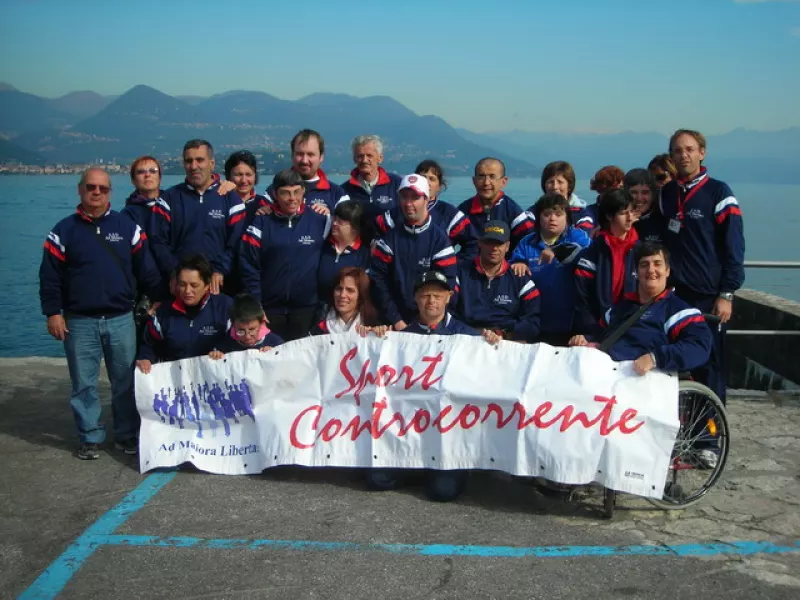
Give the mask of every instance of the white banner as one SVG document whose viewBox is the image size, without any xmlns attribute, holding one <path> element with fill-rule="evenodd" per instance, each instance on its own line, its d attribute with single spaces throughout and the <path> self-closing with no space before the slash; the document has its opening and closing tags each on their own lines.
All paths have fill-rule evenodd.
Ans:
<svg viewBox="0 0 800 600">
<path fill-rule="evenodd" d="M 616 490 L 644 496 L 661 497 L 679 423 L 677 418 L 678 378 L 654 371 L 642 377 L 633 373 L 630 363 L 614 363 L 607 355 L 590 348 L 560 348 L 504 342 L 492 347 L 480 338 L 391 333 L 384 339 L 351 335 L 320 336 L 291 342 L 265 354 L 254 351 L 232 353 L 217 362 L 203 357 L 155 365 L 148 376 L 136 371 L 136 399 L 142 422 L 140 437 L 140 471 L 190 462 L 202 470 L 222 474 L 252 474 L 277 465 L 498 470 L 521 476 L 541 476 L 560 483 L 583 484 L 595 481 Z"/>
</svg>

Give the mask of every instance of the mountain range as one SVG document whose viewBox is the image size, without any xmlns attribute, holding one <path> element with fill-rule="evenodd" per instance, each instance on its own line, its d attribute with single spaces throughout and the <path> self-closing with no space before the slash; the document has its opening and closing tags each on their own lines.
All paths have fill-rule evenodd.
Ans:
<svg viewBox="0 0 800 600">
<path fill-rule="evenodd" d="M 328 170 L 342 172 L 353 168 L 349 141 L 360 132 L 378 134 L 386 141 L 385 162 L 388 169 L 409 172 L 424 157 L 435 156 L 454 174 L 470 172 L 477 159 L 496 152 L 466 139 L 439 117 L 418 115 L 386 95 L 360 98 L 343 94 L 316 93 L 292 102 L 262 92 L 235 90 L 204 98 L 170 96 L 147 86 L 138 85 L 118 97 L 108 98 L 89 92 L 78 92 L 55 99 L 45 99 L 13 89 L 0 89 L 0 136 L 23 150 L 40 155 L 45 161 L 61 163 L 93 162 L 100 158 L 125 162 L 145 153 L 160 157 L 178 157 L 183 143 L 190 138 L 209 139 L 222 156 L 242 147 L 262 154 L 262 163 L 268 169 L 287 164 L 289 140 L 299 129 L 307 127 L 320 131 L 326 139 L 325 163 Z M 500 151 L 512 175 L 531 175 L 538 172 L 535 165 Z"/>
<path fill-rule="evenodd" d="M 355 97 L 347 94 L 316 93 L 291 102 L 263 92 L 234 90 L 210 96 L 171 96 L 141 84 L 118 96 L 104 96 L 91 91 L 76 91 L 54 99 L 38 97 L 0 82 L 0 162 L 18 161 L 26 164 L 91 162 L 99 159 L 126 162 L 144 153 L 176 159 L 185 140 L 197 137 L 209 139 L 223 156 L 240 147 L 258 152 L 267 170 L 286 165 L 289 140 L 300 128 L 309 127 L 322 132 L 326 140 L 326 169 L 342 172 L 351 169 L 349 142 L 358 133 L 376 133 L 386 141 L 385 166 L 396 171 L 409 171 L 424 157 L 436 157 L 451 174 L 468 174 L 479 157 L 495 154 L 505 161 L 511 176 L 534 176 L 551 160 L 570 160 L 580 179 L 588 179 L 601 166 L 614 163 L 625 169 L 646 165 L 651 157 L 666 150 L 668 137 L 657 132 L 627 132 L 608 134 L 509 131 L 480 133 L 454 128 L 437 116 L 417 114 L 388 96 Z M 717 177 L 730 181 L 800 183 L 800 126 L 771 133 L 737 129 L 723 135 L 709 136 L 707 164 Z"/>
</svg>

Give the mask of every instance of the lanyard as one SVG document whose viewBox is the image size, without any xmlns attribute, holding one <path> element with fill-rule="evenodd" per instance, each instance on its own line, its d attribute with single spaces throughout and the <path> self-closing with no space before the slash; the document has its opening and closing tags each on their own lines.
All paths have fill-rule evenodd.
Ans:
<svg viewBox="0 0 800 600">
<path fill-rule="evenodd" d="M 679 185 L 679 191 L 677 205 L 677 213 L 676 218 L 681 221 L 684 219 L 684 208 L 686 204 L 696 193 L 696 192 L 708 182 L 709 178 L 706 177 L 694 186 L 689 192 L 684 195 L 682 186 Z"/>
</svg>

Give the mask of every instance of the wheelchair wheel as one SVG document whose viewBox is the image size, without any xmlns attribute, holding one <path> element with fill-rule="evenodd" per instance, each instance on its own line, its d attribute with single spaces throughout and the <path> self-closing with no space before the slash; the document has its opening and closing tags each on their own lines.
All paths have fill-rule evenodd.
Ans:
<svg viewBox="0 0 800 600">
<path fill-rule="evenodd" d="M 708 387 L 693 381 L 681 381 L 679 385 L 679 414 L 680 428 L 675 441 L 664 493 L 661 499 L 647 498 L 651 503 L 659 508 L 667 510 L 687 508 L 701 500 L 718 481 L 724 469 L 730 445 L 730 435 L 726 410 L 717 395 Z M 716 454 L 716 464 L 711 464 L 707 457 L 703 457 L 703 449 L 707 455 L 709 450 Z"/>
</svg>

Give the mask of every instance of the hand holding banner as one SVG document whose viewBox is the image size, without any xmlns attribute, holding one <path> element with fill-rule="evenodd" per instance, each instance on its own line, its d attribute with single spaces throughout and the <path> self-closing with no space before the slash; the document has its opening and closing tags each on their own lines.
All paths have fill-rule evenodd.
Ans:
<svg viewBox="0 0 800 600">
<path fill-rule="evenodd" d="M 661 497 L 677 430 L 678 378 L 660 372 L 634 375 L 629 363 L 614 363 L 607 355 L 590 348 L 558 348 L 502 342 L 494 347 L 479 338 L 460 336 L 422 336 L 392 332 L 384 339 L 351 335 L 321 336 L 292 342 L 267 353 L 252 351 L 233 353 L 216 362 L 204 357 L 156 365 L 150 374 L 136 373 L 137 404 L 141 415 L 140 466 L 142 471 L 191 462 L 200 469 L 223 474 L 257 473 L 268 467 L 284 465 L 498 470 L 521 476 L 540 476 L 561 483 L 581 484 L 597 481 L 612 489 L 645 496 Z"/>
</svg>

